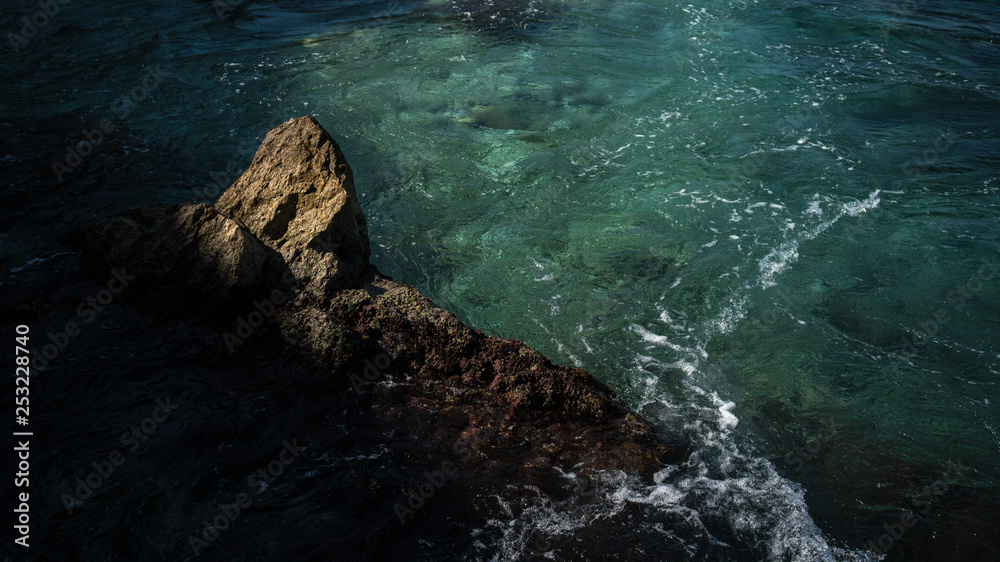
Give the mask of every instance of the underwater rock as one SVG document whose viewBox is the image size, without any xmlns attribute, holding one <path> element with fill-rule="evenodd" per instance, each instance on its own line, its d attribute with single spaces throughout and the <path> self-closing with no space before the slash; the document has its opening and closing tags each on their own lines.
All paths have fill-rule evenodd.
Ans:
<svg viewBox="0 0 1000 562">
<path fill-rule="evenodd" d="M 471 108 L 470 117 L 459 122 L 474 124 L 481 127 L 504 130 L 519 130 L 526 131 L 534 129 L 531 116 L 515 109 L 492 105 L 476 105 Z"/>
<path fill-rule="evenodd" d="M 489 32 L 495 32 L 524 29 L 545 20 L 547 15 L 540 5 L 539 0 L 450 0 L 449 5 L 450 10 L 473 28 Z"/>
</svg>

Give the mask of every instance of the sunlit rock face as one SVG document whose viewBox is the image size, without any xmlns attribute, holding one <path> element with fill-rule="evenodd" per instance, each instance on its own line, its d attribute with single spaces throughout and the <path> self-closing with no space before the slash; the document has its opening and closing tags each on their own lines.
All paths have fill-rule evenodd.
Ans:
<svg viewBox="0 0 1000 562">
<path fill-rule="evenodd" d="M 366 222 L 357 200 L 351 170 L 336 143 L 312 117 L 302 117 L 283 124 L 268 134 L 247 171 L 223 194 L 216 207 L 189 204 L 170 208 L 148 207 L 108 219 L 91 228 L 88 242 L 91 261 L 103 267 L 129 268 L 155 293 L 174 294 L 196 306 L 227 307 L 254 296 L 265 295 L 285 277 L 284 285 L 302 286 L 308 295 L 322 296 L 356 285 L 368 262 L 370 252 Z"/>
<path fill-rule="evenodd" d="M 313 292 L 321 294 L 352 286 L 368 264 L 369 242 L 366 222 L 358 202 L 351 169 L 336 142 L 311 116 L 291 120 L 268 133 L 248 170 L 222 195 L 216 206 L 221 212 L 242 222 L 267 245 L 281 253 L 292 272 Z"/>
</svg>

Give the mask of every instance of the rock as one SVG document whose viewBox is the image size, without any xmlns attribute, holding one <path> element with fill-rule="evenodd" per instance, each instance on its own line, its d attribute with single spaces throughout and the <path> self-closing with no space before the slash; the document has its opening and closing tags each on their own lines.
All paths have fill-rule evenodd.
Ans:
<svg viewBox="0 0 1000 562">
<path fill-rule="evenodd" d="M 277 278 L 290 274 L 323 299 L 297 298 L 274 310 L 278 330 L 257 343 L 293 350 L 303 363 L 327 374 L 322 385 L 328 390 L 360 392 L 372 386 L 372 408 L 392 426 L 404 428 L 431 450 L 444 449 L 464 431 L 489 432 L 482 444 L 499 452 L 520 443 L 547 443 L 548 449 L 529 447 L 486 459 L 515 471 L 528 467 L 575 466 L 582 462 L 592 469 L 628 469 L 645 474 L 687 455 L 685 449 L 658 439 L 653 430 L 584 370 L 552 365 L 543 355 L 517 341 L 495 339 L 470 328 L 412 288 L 390 280 L 368 264 L 368 236 L 346 160 L 329 134 L 310 116 L 289 121 L 268 134 L 248 171 L 220 197 L 218 209 L 201 204 L 170 208 L 147 207 L 102 222 L 89 233 L 89 252 L 107 265 L 122 267 L 159 290 L 144 298 L 202 314 L 201 303 L 223 302 L 247 309 L 251 297 L 280 286 Z M 405 374 L 384 372 L 388 360 Z M 388 387 L 379 384 L 396 378 Z"/>
<path fill-rule="evenodd" d="M 186 304 L 190 307 L 211 306 L 236 306 L 274 286 L 284 270 L 281 258 L 275 251 L 265 245 L 242 225 L 205 204 L 188 204 L 168 209 L 160 207 L 146 207 L 98 223 L 88 231 L 86 253 L 92 268 L 97 264 L 104 268 L 118 268 L 137 278 L 137 284 L 152 287 L 159 295 L 165 290 L 178 297 L 171 305 Z"/>
<path fill-rule="evenodd" d="M 248 170 L 221 196 L 216 205 L 221 212 L 240 221 L 267 245 L 281 253 L 291 270 L 312 293 L 325 294 L 355 285 L 367 266 L 370 253 L 366 222 L 357 198 L 351 169 L 337 144 L 313 117 L 302 117 L 286 122 L 267 134 Z"/>
<path fill-rule="evenodd" d="M 177 349 L 186 355 L 167 369 L 211 374 L 195 384 L 210 384 L 217 373 L 231 369 L 241 385 L 218 383 L 235 397 L 224 409 L 204 401 L 223 393 L 193 391 L 184 399 L 190 416 L 211 416 L 212 420 L 193 423 L 182 440 L 185 460 L 218 448 L 204 447 L 204 428 L 216 431 L 218 412 L 231 432 L 216 433 L 215 444 L 239 444 L 210 462 L 202 459 L 197 466 L 221 466 L 233 482 L 244 479 L 246 469 L 274 459 L 259 452 L 268 435 L 288 435 L 316 451 L 329 451 L 323 461 L 302 457 L 285 478 L 288 488 L 331 499 L 331 513 L 343 509 L 345 536 L 376 532 L 371 543 L 387 551 L 354 555 L 352 559 L 404 559 L 414 538 L 452 528 L 452 520 L 483 528 L 497 514 L 480 499 L 494 496 L 513 505 L 527 505 L 536 493 L 560 501 L 578 495 L 566 475 L 572 471 L 580 502 L 595 500 L 601 471 L 615 470 L 646 480 L 663 467 L 680 463 L 691 454 L 686 442 L 666 439 L 585 370 L 557 365 L 519 341 L 494 338 L 469 327 L 414 289 L 379 274 L 369 263 L 368 236 L 348 166 L 332 138 L 310 117 L 289 121 L 267 135 L 248 171 L 221 196 L 216 209 L 205 204 L 141 208 L 102 222 L 88 230 L 86 256 L 97 265 L 123 268 L 136 279 L 124 301 L 184 312 L 167 318 L 171 358 Z M 203 492 L 203 485 L 186 489 L 184 502 L 193 497 L 192 521 L 214 511 L 232 490 Z M 426 489 L 425 474 L 434 479 L 434 502 L 409 522 L 395 505 L 410 505 L 407 489 Z M 344 546 L 330 544 L 327 526 L 301 534 L 324 559 Z M 162 315 L 144 316 L 125 305 L 108 319 L 154 326 Z M 281 498 L 280 519 L 295 521 L 310 499 L 288 500 Z M 269 522 L 257 519 L 230 536 L 255 543 Z M 265 300 L 257 295 L 294 285 L 306 293 Z M 137 350 L 156 338 L 147 334 L 127 344 Z M 343 492 L 336 486 L 360 477 L 366 483 Z M 372 466 L 357 466 L 352 459 L 376 459 Z M 92 273 L 96 281 L 107 278 L 107 270 Z M 446 488 L 436 473 L 450 473 Z M 324 477 L 304 480 L 319 469 Z M 259 553 L 272 547 L 257 543 Z M 470 553 L 472 544 L 456 547 Z"/>
<path fill-rule="evenodd" d="M 611 390 L 582 369 L 553 365 L 545 356 L 518 341 L 493 338 L 469 327 L 412 288 L 372 272 L 364 278 L 364 288 L 339 291 L 322 304 L 301 303 L 287 307 L 279 319 L 284 334 L 297 338 L 285 343 L 300 350 L 312 364 L 338 365 L 340 371 L 326 380 L 335 387 L 368 393 L 377 412 L 397 434 L 405 434 L 429 450 L 449 450 L 464 434 L 475 433 L 482 453 L 459 464 L 469 473 L 484 469 L 486 463 L 515 472 L 540 473 L 557 466 L 623 470 L 646 475 L 688 456 L 686 444 L 664 442 L 648 424 L 612 395 Z M 352 354 L 371 361 L 365 363 L 347 358 Z"/>
<path fill-rule="evenodd" d="M 36 488 L 46 516 L 34 518 L 36 559 L 94 560 L 198 557 L 202 560 L 458 560 L 499 552 L 509 559 L 601 560 L 766 559 L 773 540 L 758 527 L 742 532 L 717 513 L 698 514 L 686 499 L 714 493 L 700 484 L 706 473 L 684 442 L 652 427 L 582 369 L 555 365 L 519 341 L 492 338 L 467 326 L 409 286 L 387 279 L 370 266 L 354 286 L 323 297 L 249 301 L 255 291 L 290 286 L 285 258 L 238 220 L 206 205 L 148 206 L 119 215 L 62 241 L 57 219 L 30 233 L 51 251 L 2 279 L 0 315 L 8 324 L 31 324 L 32 374 L 43 372 L 49 392 L 32 393 L 37 411 L 31 427 L 52 444 L 32 451 L 32 463 L 45 468 L 48 484 Z M 844 456 L 849 481 L 877 483 L 877 488 L 848 490 L 847 497 L 861 497 L 861 508 L 840 507 L 844 495 L 818 496 L 824 520 L 845 522 L 829 531 L 859 545 L 884 534 L 919 495 L 948 483 L 927 516 L 889 554 L 906 560 L 989 559 L 997 550 L 990 515 L 1000 509 L 995 493 L 894 458 L 874 445 L 832 450 L 827 460 Z M 87 172 L 72 176 L 62 188 L 88 197 L 29 197 L 32 185 L 14 180 L 0 212 L 14 239 L 29 219 L 97 215 L 147 176 L 126 175 L 99 182 Z M 146 426 L 151 411 L 159 429 L 134 454 L 126 448 L 127 468 L 103 478 L 124 428 Z M 226 353 L 221 332 L 254 313 L 261 317 L 251 345 Z M 661 257 L 625 247 L 619 257 L 641 264 Z M 689 496 L 676 505 L 663 488 L 693 483 Z M 797 474 L 813 480 L 831 477 L 825 461 Z M 135 279 L 121 298 L 114 291 L 123 279 L 105 268 L 120 268 Z M 154 407 L 161 399 L 180 408 L 165 420 Z M 34 148 L 51 140 L 47 134 L 39 141 L 9 143 Z M 367 261 L 365 250 L 336 256 Z M 287 459 L 287 442 L 306 452 Z M 121 190 L 90 197 L 113 182 Z M 218 313 L 224 301 L 236 307 L 235 314 Z M 181 309 L 184 315 L 163 315 L 164 308 Z"/>
</svg>

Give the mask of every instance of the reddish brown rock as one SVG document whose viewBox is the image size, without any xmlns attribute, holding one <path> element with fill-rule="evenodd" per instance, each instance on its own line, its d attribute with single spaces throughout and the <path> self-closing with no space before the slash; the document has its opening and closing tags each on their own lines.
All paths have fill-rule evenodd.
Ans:
<svg viewBox="0 0 1000 562">
<path fill-rule="evenodd" d="M 373 273 L 365 279 L 365 288 L 338 291 L 323 305 L 301 303 L 285 309 L 279 319 L 285 334 L 335 334 L 334 338 L 298 338 L 291 342 L 306 355 L 347 367 L 334 377 L 336 384 L 370 396 L 383 423 L 405 432 L 431 450 L 445 451 L 472 435 L 476 454 L 463 456 L 467 464 L 486 467 L 492 462 L 515 472 L 577 466 L 587 469 L 618 469 L 647 475 L 669 463 L 681 460 L 687 453 L 657 438 L 652 428 L 613 397 L 611 390 L 582 369 L 553 365 L 545 356 L 518 341 L 493 338 L 470 328 L 412 288 Z M 359 351 L 370 363 L 350 361 Z M 382 355 L 381 365 L 372 359 Z M 353 338 L 344 338 L 345 329 Z"/>
</svg>

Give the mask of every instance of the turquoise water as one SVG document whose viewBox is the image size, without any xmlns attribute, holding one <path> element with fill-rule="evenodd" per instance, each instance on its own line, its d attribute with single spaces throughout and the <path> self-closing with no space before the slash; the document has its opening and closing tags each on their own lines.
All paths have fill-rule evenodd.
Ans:
<svg viewBox="0 0 1000 562">
<path fill-rule="evenodd" d="M 146 69 L 160 65 L 169 76 L 121 121 L 136 138 L 200 164 L 190 184 L 135 186 L 168 203 L 215 197 L 211 177 L 228 184 L 249 162 L 248 142 L 286 118 L 311 113 L 337 138 L 353 167 L 371 233 L 374 263 L 489 334 L 523 340 L 556 360 L 588 368 L 658 424 L 689 433 L 700 454 L 683 473 L 663 474 L 655 491 L 611 481 L 632 500 L 668 510 L 680 504 L 727 519 L 734 528 L 767 543 L 775 559 L 859 558 L 865 531 L 849 531 L 851 516 L 881 508 L 871 497 L 891 467 L 916 467 L 932 476 L 944 473 L 950 460 L 972 468 L 961 484 L 994 492 L 999 490 L 1000 360 L 1000 7 L 994 2 L 665 2 L 503 2 L 484 10 L 469 2 L 246 2 L 220 19 L 206 2 L 109 3 L 77 0 L 62 8 L 15 57 L 5 53 L 5 113 L 10 119 L 77 111 L 88 129 L 112 113 L 114 100 L 140 83 Z M 5 30 L 35 8 L 3 7 Z M 532 525 L 574 525 L 540 508 Z M 819 438 L 823 444 L 814 455 L 794 452 Z M 505 553 L 525 538 L 512 529 Z"/>
</svg>

